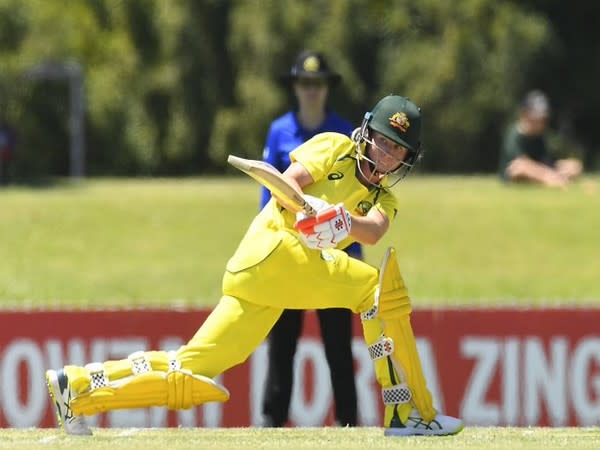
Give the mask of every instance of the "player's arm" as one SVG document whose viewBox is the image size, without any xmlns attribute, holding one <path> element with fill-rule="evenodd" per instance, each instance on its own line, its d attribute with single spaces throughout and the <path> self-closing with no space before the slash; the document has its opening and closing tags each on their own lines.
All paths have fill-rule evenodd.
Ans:
<svg viewBox="0 0 600 450">
<path fill-rule="evenodd" d="M 300 163 L 296 162 L 292 162 L 290 166 L 283 172 L 283 176 L 296 188 L 300 191 L 302 191 L 302 188 L 314 182 L 313 178 L 307 170 Z M 286 202 L 279 197 L 275 196 L 278 203 L 287 209 L 293 212 L 295 209 L 286 204 Z"/>
<path fill-rule="evenodd" d="M 378 242 L 388 230 L 389 226 L 389 220 L 385 214 L 377 208 L 372 208 L 366 216 L 351 216 L 351 224 L 350 235 L 360 243 L 372 245 Z M 299 162 L 293 162 L 283 174 L 297 188 L 301 190 L 306 186 L 315 182 L 309 172 Z M 278 199 L 279 203 L 285 207 L 285 203 Z"/>
<path fill-rule="evenodd" d="M 303 165 L 298 162 L 292 162 L 283 174 L 287 178 L 300 190 L 306 186 L 315 182 L 309 172 L 305 169 Z"/>
<path fill-rule="evenodd" d="M 372 245 L 378 242 L 388 229 L 389 221 L 386 215 L 377 208 L 372 208 L 366 216 L 351 216 L 342 203 L 331 205 L 325 202 L 319 206 L 320 199 L 312 198 L 313 203 L 315 203 L 317 212 L 315 216 L 308 217 L 302 214 L 293 227 L 300 232 L 299 236 L 308 248 L 323 249 L 335 247 L 346 238 L 350 236 L 360 243 Z"/>
<path fill-rule="evenodd" d="M 357 241 L 363 244 L 374 245 L 381 239 L 388 230 L 390 222 L 388 218 L 380 209 L 373 207 L 366 216 L 360 216 L 352 215 L 352 225 L 350 235 L 352 237 Z"/>
<path fill-rule="evenodd" d="M 533 160 L 525 156 L 519 156 L 511 161 L 506 169 L 506 173 L 511 180 L 526 180 L 535 181 L 551 187 L 559 187 L 564 188 L 568 180 L 556 170 L 554 168 Z"/>
</svg>

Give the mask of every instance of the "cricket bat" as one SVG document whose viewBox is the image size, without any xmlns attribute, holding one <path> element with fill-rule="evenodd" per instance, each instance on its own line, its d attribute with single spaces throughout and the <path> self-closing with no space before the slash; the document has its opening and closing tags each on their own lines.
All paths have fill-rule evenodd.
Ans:
<svg viewBox="0 0 600 450">
<path fill-rule="evenodd" d="M 303 212 L 309 216 L 315 216 L 316 212 L 312 206 L 302 197 L 302 193 L 294 186 L 274 167 L 268 163 L 262 161 L 246 159 L 230 155 L 228 157 L 228 163 L 247 174 L 271 191 L 272 195 L 280 199 L 284 202 L 296 212 Z"/>
</svg>

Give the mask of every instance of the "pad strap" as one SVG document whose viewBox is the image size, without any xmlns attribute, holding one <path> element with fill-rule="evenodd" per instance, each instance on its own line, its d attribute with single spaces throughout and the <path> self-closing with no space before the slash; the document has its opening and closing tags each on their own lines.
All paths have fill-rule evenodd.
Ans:
<svg viewBox="0 0 600 450">
<path fill-rule="evenodd" d="M 177 352 L 175 351 L 170 351 L 168 352 L 169 364 L 169 372 L 175 371 L 179 371 L 181 368 L 181 363 L 177 358 Z"/>
<path fill-rule="evenodd" d="M 386 387 L 382 388 L 382 393 L 383 401 L 385 405 L 394 405 L 398 404 L 407 403 L 412 399 L 412 394 L 406 383 L 402 383 L 390 387 Z"/>
<path fill-rule="evenodd" d="M 90 390 L 92 391 L 109 385 L 109 381 L 104 370 L 103 363 L 95 362 L 97 363 L 88 363 L 85 367 L 90 373 Z"/>
<path fill-rule="evenodd" d="M 368 347 L 369 354 L 372 360 L 374 361 L 393 354 L 394 350 L 394 344 L 392 339 L 383 335 L 382 335 L 378 341 Z"/>
<path fill-rule="evenodd" d="M 379 306 L 379 290 L 380 288 L 378 287 L 374 295 L 374 303 L 372 307 L 368 310 L 365 312 L 361 313 L 361 320 L 371 320 L 377 317 L 377 314 Z"/>
<path fill-rule="evenodd" d="M 130 362 L 133 375 L 138 375 L 149 372 L 152 370 L 150 362 L 145 352 L 143 351 L 139 351 L 129 355 L 128 358 Z"/>
</svg>

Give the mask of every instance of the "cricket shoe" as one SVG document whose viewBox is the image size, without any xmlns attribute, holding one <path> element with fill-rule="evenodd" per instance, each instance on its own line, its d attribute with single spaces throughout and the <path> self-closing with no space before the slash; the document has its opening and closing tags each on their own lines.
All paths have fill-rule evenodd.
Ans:
<svg viewBox="0 0 600 450">
<path fill-rule="evenodd" d="M 428 422 L 421 417 L 417 410 L 413 409 L 409 415 L 405 423 L 401 423 L 399 419 L 392 419 L 390 428 L 385 428 L 384 436 L 442 436 L 458 434 L 464 427 L 464 422 L 460 419 L 440 414 L 437 414 L 434 419 Z"/>
<path fill-rule="evenodd" d="M 67 434 L 74 435 L 92 435 L 92 431 L 86 422 L 84 416 L 75 416 L 69 406 L 72 396 L 67 377 L 62 370 L 57 371 L 49 369 L 46 373 L 46 380 L 49 393 L 55 406 L 59 425 L 61 425 Z"/>
</svg>

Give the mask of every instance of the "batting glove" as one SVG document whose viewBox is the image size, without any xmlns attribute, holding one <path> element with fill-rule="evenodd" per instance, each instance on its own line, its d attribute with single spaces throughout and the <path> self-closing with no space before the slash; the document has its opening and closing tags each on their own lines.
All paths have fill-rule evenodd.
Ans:
<svg viewBox="0 0 600 450">
<path fill-rule="evenodd" d="M 316 249 L 326 249 L 335 247 L 350 234 L 351 228 L 351 216 L 341 203 L 334 206 L 331 205 L 324 209 L 318 211 L 317 215 L 312 217 L 301 216 L 294 226 L 299 233 L 300 237 L 305 245 L 309 248 Z"/>
<path fill-rule="evenodd" d="M 313 249 L 323 249 L 323 242 L 319 238 L 318 233 L 306 234 L 300 232 L 299 237 L 302 243 L 307 247 Z M 331 204 L 319 198 L 304 193 L 303 197 L 313 208 L 318 213 L 332 207 Z M 302 222 L 300 221 L 311 218 L 315 218 L 307 215 L 304 212 L 298 212 L 296 216 L 297 223 Z"/>
</svg>

